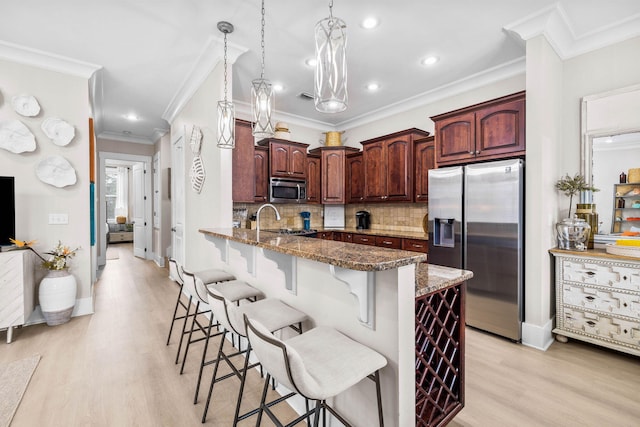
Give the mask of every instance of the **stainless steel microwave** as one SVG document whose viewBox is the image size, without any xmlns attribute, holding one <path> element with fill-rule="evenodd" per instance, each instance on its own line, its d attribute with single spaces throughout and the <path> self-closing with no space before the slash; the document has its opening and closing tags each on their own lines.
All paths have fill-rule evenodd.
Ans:
<svg viewBox="0 0 640 427">
<path fill-rule="evenodd" d="M 273 203 L 306 203 L 306 181 L 304 180 L 284 178 L 270 178 L 269 193 L 269 201 Z"/>
</svg>

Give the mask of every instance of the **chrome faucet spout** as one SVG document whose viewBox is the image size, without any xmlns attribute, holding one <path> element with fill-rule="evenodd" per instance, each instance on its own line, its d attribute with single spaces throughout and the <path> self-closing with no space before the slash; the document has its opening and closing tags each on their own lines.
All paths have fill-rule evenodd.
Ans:
<svg viewBox="0 0 640 427">
<path fill-rule="evenodd" d="M 280 215 L 277 209 L 273 204 L 267 203 L 259 207 L 256 214 L 256 232 L 259 233 L 260 229 L 260 214 L 263 208 L 268 207 L 272 208 L 275 212 L 277 221 L 280 221 L 281 219 Z"/>
</svg>

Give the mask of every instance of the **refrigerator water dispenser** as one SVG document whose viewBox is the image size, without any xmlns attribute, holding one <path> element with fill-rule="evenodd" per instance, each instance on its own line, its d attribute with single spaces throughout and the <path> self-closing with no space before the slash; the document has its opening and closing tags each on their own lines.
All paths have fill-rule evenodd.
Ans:
<svg viewBox="0 0 640 427">
<path fill-rule="evenodd" d="M 455 220 L 454 218 L 435 218 L 434 221 L 433 237 L 434 239 L 433 245 L 436 246 L 447 247 L 451 247 L 451 248 L 455 246 L 454 242 L 455 232 L 454 230 Z"/>
</svg>

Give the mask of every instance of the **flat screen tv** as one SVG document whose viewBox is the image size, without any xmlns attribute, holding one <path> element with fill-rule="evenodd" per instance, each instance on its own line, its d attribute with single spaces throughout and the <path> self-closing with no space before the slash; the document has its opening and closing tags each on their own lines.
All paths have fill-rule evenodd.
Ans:
<svg viewBox="0 0 640 427">
<path fill-rule="evenodd" d="M 10 238 L 15 238 L 15 190 L 14 177 L 0 176 L 0 200 L 2 201 L 0 204 L 0 246 L 11 245 Z"/>
</svg>

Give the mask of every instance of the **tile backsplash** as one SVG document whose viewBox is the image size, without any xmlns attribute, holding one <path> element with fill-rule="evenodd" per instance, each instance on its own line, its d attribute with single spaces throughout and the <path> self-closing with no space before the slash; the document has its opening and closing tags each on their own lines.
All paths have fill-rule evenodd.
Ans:
<svg viewBox="0 0 640 427">
<path fill-rule="evenodd" d="M 350 204 L 345 206 L 345 227 L 350 228 L 356 228 L 355 213 L 360 210 L 368 211 L 371 215 L 371 229 L 375 230 L 423 232 L 423 219 L 427 213 L 427 205 L 414 203 L 389 203 L 385 204 L 375 203 L 367 204 Z M 323 206 L 315 204 L 275 204 L 281 216 L 281 221 L 277 221 L 274 211 L 268 208 L 261 211 L 261 229 L 288 228 L 303 228 L 303 222 L 300 212 L 307 211 L 311 213 L 311 228 L 323 228 Z M 256 213 L 261 204 L 254 204 L 234 203 L 234 220 L 242 219 L 235 217 L 246 209 L 247 218 Z M 241 226 L 247 228 L 246 221 L 243 221 Z"/>
</svg>

